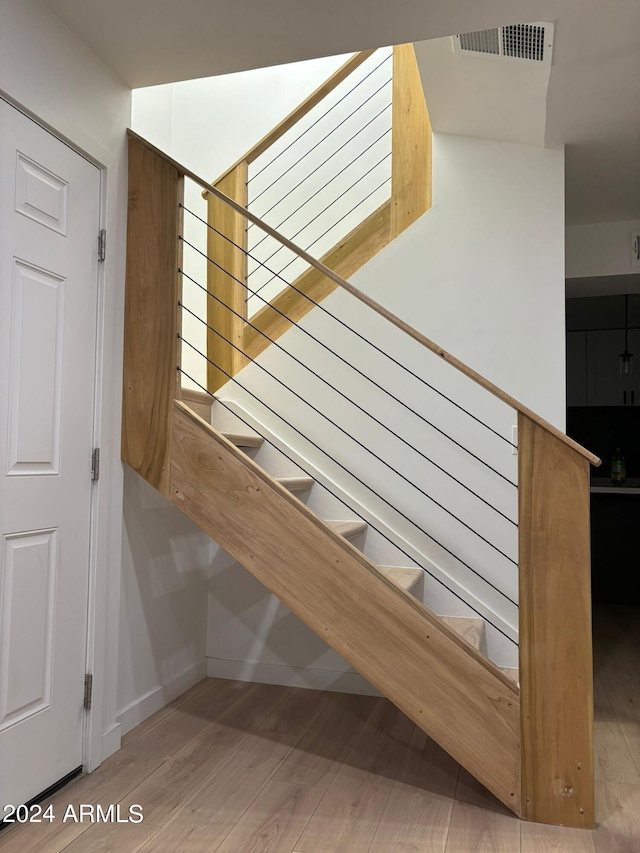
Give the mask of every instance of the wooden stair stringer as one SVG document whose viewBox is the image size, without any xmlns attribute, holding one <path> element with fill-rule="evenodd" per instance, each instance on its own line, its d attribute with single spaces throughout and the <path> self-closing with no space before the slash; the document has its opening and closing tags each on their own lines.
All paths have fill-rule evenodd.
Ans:
<svg viewBox="0 0 640 853">
<path fill-rule="evenodd" d="M 513 682 L 408 593 L 384 576 L 366 557 L 188 407 L 175 400 L 171 418 L 170 498 L 188 517 L 232 555 L 288 607 L 515 813 L 520 814 L 520 742 L 519 693 Z"/>
</svg>

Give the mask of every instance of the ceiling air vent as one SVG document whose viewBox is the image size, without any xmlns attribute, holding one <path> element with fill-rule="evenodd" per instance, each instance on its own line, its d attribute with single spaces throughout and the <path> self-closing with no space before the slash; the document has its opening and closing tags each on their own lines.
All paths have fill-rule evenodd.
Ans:
<svg viewBox="0 0 640 853">
<path fill-rule="evenodd" d="M 531 24 L 519 24 L 461 34 L 453 37 L 454 51 L 464 54 L 478 54 L 532 61 L 550 65 L 553 40 L 553 24 L 544 22 Z"/>
<path fill-rule="evenodd" d="M 461 50 L 499 55 L 500 53 L 500 43 L 499 30 L 496 28 L 462 34 L 458 36 Z"/>
</svg>

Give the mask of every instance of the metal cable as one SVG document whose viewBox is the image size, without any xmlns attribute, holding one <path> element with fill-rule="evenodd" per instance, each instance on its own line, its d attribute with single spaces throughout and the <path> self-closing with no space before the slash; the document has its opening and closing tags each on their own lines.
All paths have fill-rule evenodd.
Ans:
<svg viewBox="0 0 640 853">
<path fill-rule="evenodd" d="M 314 169 L 308 173 L 283 196 L 264 212 L 259 217 L 263 219 L 274 209 L 292 193 L 296 190 L 309 178 L 328 163 L 332 158 L 351 142 L 391 106 L 391 104 L 387 104 L 380 112 L 364 125 L 354 134 L 339 148 L 333 152 Z M 255 225 L 255 223 L 249 223 L 247 227 L 247 231 Z M 392 128 L 388 128 L 384 134 L 391 132 Z"/>
<path fill-rule="evenodd" d="M 223 307 L 252 328 L 273 345 L 356 408 L 400 441 L 413 452 L 417 454 L 459 485 L 511 524 L 517 528 L 518 524 L 508 516 L 424 453 L 415 447 L 408 441 L 385 424 L 333 385 L 298 358 L 244 317 L 225 303 L 218 297 L 180 268 L 179 273 L 194 284 Z M 210 328 L 201 317 L 196 318 Z M 184 307 L 189 313 L 193 313 L 185 305 Z M 252 362 L 254 359 L 245 354 Z"/>
<path fill-rule="evenodd" d="M 302 139 L 302 137 L 315 127 L 318 123 L 347 98 L 373 74 L 387 62 L 390 60 L 393 54 L 388 55 L 371 71 L 364 77 L 324 113 L 318 118 L 305 130 L 291 142 L 282 151 L 266 164 L 247 181 L 248 184 L 263 173 L 266 169 L 294 145 Z"/>
<path fill-rule="evenodd" d="M 391 152 L 389 152 L 372 166 L 334 199 L 308 222 L 304 226 L 294 233 L 290 239 L 293 240 L 342 198 L 379 166 L 391 157 Z M 383 183 L 361 201 L 339 220 L 338 220 L 314 242 L 318 242 L 329 231 L 356 209 L 391 178 L 390 175 Z M 287 247 L 281 245 L 265 259 L 263 263 L 267 263 L 281 251 Z M 251 248 L 254 252 L 256 247 Z M 261 287 L 266 286 L 268 282 Z"/>
<path fill-rule="evenodd" d="M 459 594 L 447 586 L 445 582 L 415 560 L 416 559 L 373 524 L 368 521 L 364 522 L 413 563 L 482 618 L 514 645 L 519 646 L 517 642 L 487 617 L 470 604 Z M 279 452 L 308 476 L 315 480 L 314 476 L 298 461 L 294 459 L 269 439 L 257 428 L 240 415 L 226 403 L 209 392 L 207 388 L 192 377 L 181 367 L 177 367 L 177 371 L 182 374 L 208 395 L 213 401 L 218 403 Z M 322 488 L 360 517 L 360 512 L 354 509 L 344 498 L 339 496 L 327 486 L 322 483 Z"/>
<path fill-rule="evenodd" d="M 322 341 L 309 332 L 302 326 L 292 321 L 282 312 L 262 297 L 258 296 L 261 301 L 279 314 L 286 320 L 324 348 L 392 399 L 438 432 L 469 455 L 517 489 L 517 484 L 498 471 L 489 464 L 453 438 L 411 407 L 405 402 L 397 398 L 393 394 L 332 349 Z M 188 241 L 181 237 L 182 241 L 239 284 L 246 287 L 242 282 Z M 431 388 L 471 417 L 493 432 L 492 428 L 485 424 L 458 404 L 451 400 L 424 380 L 422 380 L 424 384 Z M 362 337 L 359 333 L 354 332 L 357 336 Z M 387 357 L 395 362 L 392 356 Z M 203 286 L 195 282 L 199 287 Z M 404 366 L 397 362 L 398 366 Z M 371 345 L 378 349 L 375 345 Z"/>
<path fill-rule="evenodd" d="M 379 185 L 366 196 L 357 203 L 354 207 L 341 217 L 337 220 L 325 231 L 317 238 L 305 248 L 305 252 L 306 251 L 311 248 L 346 218 L 354 211 L 391 180 L 391 176 L 389 176 Z M 298 256 L 296 256 L 277 272 L 266 282 L 261 285 L 254 293 L 255 295 L 272 281 L 276 278 L 281 278 L 281 274 L 297 260 L 298 260 Z M 391 156 L 390 152 L 383 160 Z M 267 268 L 264 264 L 261 265 Z M 279 253 L 280 249 L 277 250 Z M 276 252 L 274 255 L 278 253 Z M 362 176 L 365 177 L 366 175 Z"/>
<path fill-rule="evenodd" d="M 282 174 L 255 196 L 251 203 L 252 205 L 281 179 L 283 175 L 289 172 L 294 168 L 325 141 L 370 101 L 387 85 L 392 82 L 391 77 L 371 95 L 364 101 L 350 114 L 340 122 L 301 157 L 286 170 L 288 171 Z M 389 103 L 381 112 L 390 107 Z"/>
<path fill-rule="evenodd" d="M 380 68 L 386 62 L 392 58 L 392 54 L 390 54 L 373 69 L 323 114 L 276 156 L 259 171 L 246 182 L 248 183 L 256 178 L 266 169 L 320 122 L 325 117 L 351 94 Z"/>
<path fill-rule="evenodd" d="M 267 302 L 263 297 L 257 296 L 261 301 L 275 311 L 289 323 L 297 328 L 337 358 L 396 402 L 446 438 L 466 453 L 486 467 L 515 488 L 518 485 L 426 418 L 405 402 L 397 398 L 386 389 L 322 341 L 300 325 L 291 321 L 289 317 L 272 304 Z M 494 430 L 429 383 L 414 374 L 410 370 L 380 349 L 374 343 L 370 345 L 417 379 L 490 431 L 501 437 L 499 433 Z M 200 254 L 229 277 L 246 288 L 242 282 L 188 241 L 180 236 L 180 240 Z M 359 337 L 369 343 L 364 337 L 354 330 L 351 330 Z M 202 288 L 200 284 L 191 279 L 198 286 Z"/>
<path fill-rule="evenodd" d="M 331 178 L 327 182 L 308 198 L 283 220 L 275 226 L 275 230 L 279 230 L 286 222 L 321 192 L 325 189 L 338 177 L 355 163 L 375 145 L 391 132 L 391 128 L 388 129 Z M 271 235 L 265 234 L 265 236 L 252 246 L 250 250 L 254 251 Z M 271 209 L 281 202 L 291 194 L 292 190 L 284 196 Z M 310 173 L 306 177 L 298 186 L 317 171 L 320 167 Z M 253 226 L 251 222 L 247 228 L 247 232 Z M 264 218 L 265 214 L 260 218 Z"/>
<path fill-rule="evenodd" d="M 513 448 L 517 449 L 517 446 L 479 418 L 400 362 L 328 310 L 294 285 L 282 279 L 285 284 L 338 323 L 426 387 L 430 389 Z M 330 348 L 300 325 L 292 321 L 281 311 L 262 297 L 257 296 L 265 306 L 268 305 L 290 323 L 298 328 L 373 384 L 422 420 L 437 430 L 462 449 L 517 489 L 517 484 L 512 481 L 437 427 L 402 401 L 397 398 Z M 182 205 L 178 205 L 256 262 L 261 263 L 243 248 L 195 213 Z M 180 239 L 244 288 L 250 290 L 245 282 L 239 280 L 203 252 L 181 236 Z"/>
<path fill-rule="evenodd" d="M 517 562 L 497 546 L 428 493 L 382 458 L 302 396 L 253 358 L 249 356 L 239 347 L 234 344 L 226 337 L 188 308 L 179 301 L 181 307 L 211 331 L 264 372 L 320 416 L 382 464 L 463 526 L 514 565 L 518 566 Z M 405 516 L 421 533 L 429 535 L 425 530 Z M 458 484 L 462 485 L 457 478 L 452 477 Z"/>
<path fill-rule="evenodd" d="M 437 539 L 422 528 L 409 517 L 356 475 L 351 472 L 333 456 L 321 448 L 284 417 L 273 409 L 253 392 L 246 387 L 236 378 L 231 375 L 193 345 L 178 332 L 177 337 L 228 378 L 284 423 L 312 445 L 334 463 L 399 515 L 411 524 L 424 535 L 441 548 L 513 605 L 517 606 L 516 602 L 487 579 L 478 571 L 444 545 Z"/>
</svg>

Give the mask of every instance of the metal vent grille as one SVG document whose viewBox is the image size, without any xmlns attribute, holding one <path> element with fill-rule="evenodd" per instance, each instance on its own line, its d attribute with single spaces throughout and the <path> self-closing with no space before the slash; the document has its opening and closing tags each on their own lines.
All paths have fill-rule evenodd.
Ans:
<svg viewBox="0 0 640 853">
<path fill-rule="evenodd" d="M 544 61 L 545 30 L 544 26 L 524 24 L 507 26 L 502 28 L 503 55 L 536 61 Z"/>
<path fill-rule="evenodd" d="M 500 55 L 500 47 L 499 30 L 496 28 L 461 34 L 459 35 L 460 42 L 460 46 L 462 50 Z"/>
<path fill-rule="evenodd" d="M 472 53 L 502 57 L 506 57 L 550 64 L 553 36 L 553 24 L 540 22 L 531 24 L 518 24 L 460 34 L 453 37 L 454 49 L 466 53 Z"/>
</svg>

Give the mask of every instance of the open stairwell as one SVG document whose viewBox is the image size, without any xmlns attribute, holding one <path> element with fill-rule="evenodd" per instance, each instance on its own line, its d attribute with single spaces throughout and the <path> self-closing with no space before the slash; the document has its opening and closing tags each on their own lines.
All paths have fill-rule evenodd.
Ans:
<svg viewBox="0 0 640 853">
<path fill-rule="evenodd" d="M 589 465 L 600 461 L 546 421 L 339 276 L 226 195 L 137 136 L 130 134 L 122 458 L 244 567 L 371 684 L 381 692 L 514 812 L 526 819 L 579 827 L 594 826 L 593 723 L 589 567 Z M 325 486 L 310 471 L 258 465 L 264 438 L 257 429 L 211 425 L 211 394 L 246 365 L 242 331 L 226 321 L 240 312 L 206 288 L 207 297 L 220 301 L 220 310 L 197 320 L 239 355 L 233 370 L 214 346 L 197 352 L 216 371 L 214 384 L 199 395 L 182 387 L 193 380 L 180 362 L 184 347 L 198 348 L 184 333 L 182 253 L 185 179 L 205 190 L 226 213 L 224 242 L 203 252 L 207 265 L 223 268 L 224 246 L 244 251 L 231 237 L 248 220 L 356 301 L 359 309 L 374 312 L 395 335 L 403 334 L 435 361 L 516 412 L 518 427 L 517 480 L 504 486 L 517 489 L 517 522 L 500 513 L 517 530 L 518 558 L 511 561 L 518 578 L 519 667 L 505 672 L 485 655 L 486 623 L 480 612 L 471 617 L 434 613 L 422 586 L 431 566 L 375 561 L 366 556 L 367 536 L 374 531 L 371 513 L 351 503 L 349 513 L 338 508 L 315 513 L 314 494 Z M 456 542 L 448 540 L 449 555 L 485 584 L 483 573 L 454 553 Z M 441 504 L 431 479 L 419 485 L 426 497 Z M 476 535 L 455 509 L 442 504 L 442 511 Z M 422 446 L 408 445 L 412 453 L 424 458 Z M 489 539 L 481 537 L 482 548 L 497 549 Z M 220 219 L 204 224 L 212 234 Z M 496 440 L 512 442 L 493 429 Z M 468 449 L 455 441 L 465 459 Z M 473 498 L 487 504 L 480 492 Z"/>
</svg>

